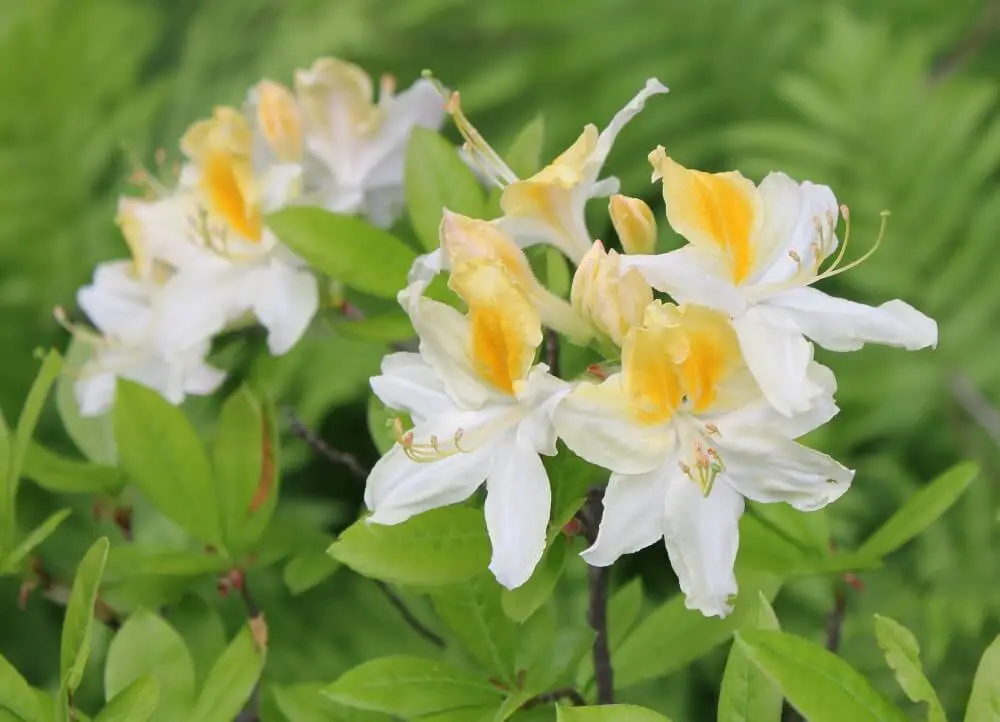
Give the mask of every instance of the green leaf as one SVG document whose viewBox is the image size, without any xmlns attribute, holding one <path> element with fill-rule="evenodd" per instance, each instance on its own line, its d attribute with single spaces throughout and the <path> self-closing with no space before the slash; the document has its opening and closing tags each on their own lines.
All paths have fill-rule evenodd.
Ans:
<svg viewBox="0 0 1000 722">
<path fill-rule="evenodd" d="M 64 428 L 71 439 L 84 456 L 96 463 L 111 466 L 117 465 L 117 453 L 111 412 L 95 417 L 82 417 L 75 398 L 73 386 L 83 367 L 93 354 L 94 347 L 92 343 L 74 337 L 67 347 L 63 370 L 57 382 L 56 395 L 56 407 Z"/>
<path fill-rule="evenodd" d="M 311 683 L 286 686 L 270 687 L 270 691 L 280 712 L 291 722 L 393 722 L 396 718 L 379 713 L 352 709 L 336 703 L 322 695 L 323 686 Z"/>
<path fill-rule="evenodd" d="M 393 299 L 406 284 L 408 271 L 416 255 L 408 246 L 387 231 L 377 228 L 358 218 L 332 213 L 317 207 L 296 206 L 283 209 L 269 216 L 266 222 L 285 245 L 319 271 L 351 287 L 374 296 Z"/>
<path fill-rule="evenodd" d="M 105 699 L 112 699 L 136 680 L 147 674 L 157 679 L 160 695 L 160 702 L 151 718 L 152 722 L 173 722 L 190 719 L 195 687 L 193 662 L 181 636 L 166 621 L 151 612 L 140 609 L 131 615 L 112 640 L 108 650 L 105 672 Z"/>
<path fill-rule="evenodd" d="M 266 651 L 258 645 L 249 626 L 245 626 L 224 651 L 211 670 L 201 691 L 195 709 L 190 718 L 194 722 L 231 722 L 239 713 L 249 698 L 259 678 L 265 661 Z"/>
<path fill-rule="evenodd" d="M 173 406 L 153 390 L 129 381 L 119 380 L 114 415 L 114 423 L 121 466 L 129 478 L 158 510 L 192 535 L 207 543 L 221 545 L 220 521 L 211 468 L 198 434 L 180 409 Z"/>
<path fill-rule="evenodd" d="M 0 654 L 0 720 L 3 720 L 2 712 L 6 712 L 13 716 L 14 721 L 32 722 L 39 718 L 39 705 L 34 692 L 16 669 Z"/>
<path fill-rule="evenodd" d="M 643 592 L 641 579 L 637 577 L 613 593 L 608 603 L 607 622 L 610 651 L 614 654 L 621 646 L 632 629 L 641 610 L 643 599 Z M 585 655 L 580 662 L 577 674 L 576 684 L 580 688 L 586 689 L 593 679 L 594 674 L 593 665 L 593 659 L 591 655 Z"/>
<path fill-rule="evenodd" d="M 404 312 L 394 310 L 356 320 L 344 320 L 336 323 L 336 330 L 346 336 L 363 341 L 388 343 L 405 341 L 414 337 L 415 333 L 409 317 Z"/>
<path fill-rule="evenodd" d="M 412 132 L 405 154 L 404 178 L 407 212 L 416 235 L 426 249 L 433 250 L 439 247 L 439 229 L 444 209 L 475 218 L 481 218 L 485 210 L 484 193 L 476 176 L 460 157 L 458 149 L 435 131 L 417 126 Z"/>
<path fill-rule="evenodd" d="M 884 556 L 898 549 L 933 523 L 958 499 L 970 483 L 979 473 L 979 466 L 973 462 L 963 462 L 953 467 L 919 490 L 863 544 L 858 551 L 859 555 Z"/>
<path fill-rule="evenodd" d="M 159 687 L 156 678 L 149 675 L 145 675 L 137 679 L 113 698 L 94 720 L 94 722 L 146 722 L 151 719 L 159 701 Z"/>
<path fill-rule="evenodd" d="M 341 564 L 329 556 L 326 551 L 329 546 L 329 540 L 325 535 L 321 535 L 324 542 L 322 546 L 304 549 L 293 556 L 284 567 L 283 574 L 283 580 L 293 596 L 297 596 L 320 584 L 341 568 Z"/>
<path fill-rule="evenodd" d="M 388 526 L 368 523 L 363 517 L 345 531 L 329 550 L 330 555 L 362 575 L 403 585 L 434 586 L 459 582 L 475 576 L 487 568 L 490 556 L 490 545 L 481 511 L 461 506 L 450 506 L 423 513 L 399 525 Z"/>
<path fill-rule="evenodd" d="M 550 598 L 564 570 L 570 541 L 564 536 L 560 535 L 555 538 L 541 561 L 525 584 L 513 590 L 504 590 L 502 597 L 503 610 L 510 618 L 520 623 L 524 622 L 543 604 Z"/>
<path fill-rule="evenodd" d="M 771 631 L 738 632 L 736 642 L 751 661 L 773 681 L 793 706 L 810 722 L 906 722 L 907 718 L 903 712 L 869 684 L 865 678 L 845 661 L 820 646 L 809 641 L 786 633 Z"/>
<path fill-rule="evenodd" d="M 740 645 L 734 643 L 728 657 L 720 691 L 717 722 L 780 722 L 782 714 L 782 696 L 775 686 L 750 660 Z M 779 630 L 778 620 L 764 595 L 758 594 L 757 605 L 753 613 L 747 615 L 743 621 L 745 630 Z"/>
<path fill-rule="evenodd" d="M 122 471 L 116 467 L 68 459 L 57 454 L 36 443 L 31 443 L 24 461 L 23 475 L 47 490 L 63 493 L 107 494 L 113 496 L 119 496 L 126 483 L 126 479 Z"/>
<path fill-rule="evenodd" d="M 59 374 L 62 366 L 62 357 L 53 349 L 46 356 L 24 404 L 11 440 L 7 457 L 6 473 L 1 473 L 5 470 L 0 468 L 0 549 L 11 550 L 14 544 L 16 529 L 15 511 L 16 507 L 16 498 L 25 457 L 45 402 L 51 388 Z"/>
<path fill-rule="evenodd" d="M 46 540 L 71 513 L 71 509 L 63 509 L 53 513 L 13 549 L 0 565 L 0 571 L 12 572 L 17 570 L 22 562 L 32 551 Z"/>
<path fill-rule="evenodd" d="M 511 144 L 504 157 L 505 162 L 518 177 L 523 179 L 532 176 L 542 168 L 542 156 L 545 128 L 544 114 L 538 112 L 520 131 Z"/>
<path fill-rule="evenodd" d="M 669 722 L 668 718 L 654 711 L 633 705 L 617 704 L 613 705 L 578 707 L 570 707 L 562 706 L 558 707 L 557 722 Z"/>
<path fill-rule="evenodd" d="M 324 690 L 324 694 L 335 701 L 351 707 L 388 713 L 410 718 L 469 706 L 494 704 L 499 705 L 503 697 L 500 691 L 480 676 L 446 663 L 408 656 L 394 656 L 369 661 L 347 672 Z"/>
<path fill-rule="evenodd" d="M 987 648 L 980 661 L 974 679 L 971 692 L 966 711 L 964 722 L 997 722 L 1000 718 L 1000 635 Z"/>
<path fill-rule="evenodd" d="M 94 610 L 109 548 L 109 540 L 103 536 L 88 550 L 79 564 L 67 604 L 62 633 L 60 660 L 60 674 L 61 684 L 70 691 L 75 690 L 81 681 L 90 652 Z"/>
<path fill-rule="evenodd" d="M 758 593 L 762 593 L 770 602 L 780 587 L 780 581 L 771 574 L 749 573 L 737 569 L 739 592 L 733 613 L 724 619 L 703 616 L 700 612 L 686 609 L 683 595 L 676 596 L 646 617 L 628 636 L 617 651 L 612 654 L 616 686 L 623 688 L 648 680 L 666 676 L 708 653 L 731 637 L 742 624 L 745 617 L 756 609 Z M 666 649 L 670 650 L 669 656 L 662 652 Z"/>
<path fill-rule="evenodd" d="M 388 408 L 373 394 L 368 399 L 367 420 L 369 433 L 378 452 L 383 455 L 389 451 L 396 442 L 391 422 L 398 417 L 405 423 L 409 423 L 410 419 L 407 415 Z"/>
<path fill-rule="evenodd" d="M 179 633 L 187 647 L 192 660 L 195 674 L 195 688 L 200 688 L 217 660 L 227 645 L 226 635 L 222 619 L 217 611 L 201 597 L 194 594 L 186 594 L 180 602 L 171 606 L 169 610 L 171 626 Z"/>
<path fill-rule="evenodd" d="M 910 700 L 914 702 L 926 702 L 928 706 L 928 722 L 946 722 L 946 716 L 934 689 L 924 674 L 921 663 L 919 645 L 916 639 L 910 631 L 890 618 L 875 614 L 875 629 L 876 637 L 888 664 L 895 673 L 897 681 Z"/>
<path fill-rule="evenodd" d="M 432 590 L 431 595 L 435 610 L 442 621 L 458 639 L 465 650 L 492 674 L 508 682 L 513 682 L 515 674 L 515 655 L 517 632 L 517 625 L 504 614 L 501 604 L 502 589 L 490 573 L 484 572 L 472 580 Z"/>
</svg>

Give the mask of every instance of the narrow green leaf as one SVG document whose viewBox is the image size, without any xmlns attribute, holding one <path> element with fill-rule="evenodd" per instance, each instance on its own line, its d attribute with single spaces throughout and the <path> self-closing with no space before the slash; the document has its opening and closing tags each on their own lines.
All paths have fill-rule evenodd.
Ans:
<svg viewBox="0 0 1000 722">
<path fill-rule="evenodd" d="M 527 582 L 516 589 L 503 591 L 502 600 L 503 610 L 510 618 L 520 623 L 526 621 L 552 594 L 565 568 L 569 543 L 565 536 L 559 535 L 552 542 L 541 561 Z"/>
<path fill-rule="evenodd" d="M 668 718 L 658 713 L 648 709 L 632 705 L 617 704 L 613 705 L 578 707 L 572 707 L 562 706 L 558 707 L 557 722 L 669 722 Z"/>
<path fill-rule="evenodd" d="M 211 468 L 198 434 L 180 409 L 173 406 L 154 391 L 133 382 L 119 380 L 114 415 L 114 423 L 121 466 L 129 478 L 158 510 L 192 535 L 207 543 L 221 545 L 220 521 Z"/>
<path fill-rule="evenodd" d="M 387 231 L 377 228 L 358 218 L 329 212 L 317 207 L 298 206 L 283 209 L 269 216 L 266 222 L 283 243 L 317 270 L 355 289 L 378 297 L 393 298 L 406 284 L 408 271 L 416 255 L 407 245 Z"/>
<path fill-rule="evenodd" d="M 56 391 L 56 407 L 64 428 L 76 446 L 87 458 L 96 463 L 111 466 L 117 466 L 117 453 L 111 412 L 95 417 L 82 417 L 75 397 L 73 387 L 84 366 L 93 354 L 93 344 L 73 338 L 67 347 L 63 371 L 58 380 Z"/>
<path fill-rule="evenodd" d="M 987 648 L 980 661 L 974 679 L 971 692 L 966 711 L 964 722 L 997 722 L 1000 718 L 1000 635 Z"/>
<path fill-rule="evenodd" d="M 408 316 L 401 311 L 391 311 L 368 317 L 359 320 L 343 321 L 336 324 L 336 330 L 346 336 L 363 341 L 388 343 L 405 341 L 414 337 L 415 332 Z"/>
<path fill-rule="evenodd" d="M 884 556 L 898 549 L 933 523 L 958 499 L 971 482 L 979 473 L 979 466 L 973 462 L 963 462 L 953 467 L 919 490 L 862 545 L 858 554 L 876 557 Z"/>
<path fill-rule="evenodd" d="M 266 651 L 258 645 L 249 626 L 245 626 L 221 655 L 209 673 L 190 719 L 194 722 L 229 722 L 237 716 L 249 698 L 259 678 L 265 661 Z"/>
<path fill-rule="evenodd" d="M 137 679 L 113 698 L 94 720 L 94 722 L 147 722 L 152 717 L 159 701 L 159 687 L 156 678 L 149 675 L 145 675 Z"/>
<path fill-rule="evenodd" d="M 270 687 L 270 691 L 280 712 L 291 722 L 394 722 L 397 718 L 380 713 L 353 709 L 336 703 L 323 695 L 323 684 L 304 683 L 286 686 Z"/>
<path fill-rule="evenodd" d="M 60 676 L 62 684 L 71 691 L 76 689 L 82 678 L 90 651 L 94 609 L 102 576 L 110 545 L 107 537 L 102 537 L 88 550 L 79 564 L 67 604 L 62 633 L 60 660 Z"/>
<path fill-rule="evenodd" d="M 446 663 L 408 656 L 394 656 L 369 661 L 347 672 L 331 685 L 324 689 L 324 694 L 335 701 L 348 706 L 411 718 L 454 709 L 479 705 L 500 704 L 503 694 L 483 677 Z"/>
<path fill-rule="evenodd" d="M 220 613 L 201 597 L 194 594 L 186 594 L 180 602 L 171 606 L 169 610 L 171 626 L 179 633 L 187 647 L 193 663 L 196 689 L 201 687 L 215 663 L 227 645 L 226 633 Z"/>
<path fill-rule="evenodd" d="M 229 568 L 232 564 L 219 555 L 200 552 L 176 551 L 162 551 L 142 545 L 119 545 L 111 548 L 105 574 L 108 581 L 130 578 L 157 576 L 193 577 L 211 574 L 216 574 Z"/>
<path fill-rule="evenodd" d="M 283 569 L 283 580 L 293 596 L 297 596 L 320 584 L 341 568 L 341 564 L 329 556 L 326 551 L 329 546 L 329 540 L 323 535 L 324 543 L 321 547 L 305 549 L 292 556 Z"/>
<path fill-rule="evenodd" d="M 40 717 L 40 712 L 38 702 L 34 692 L 18 671 L 0 654 L 0 721 L 4 712 L 13 716 L 14 721 L 32 722 Z"/>
<path fill-rule="evenodd" d="M 12 572 L 17 570 L 22 562 L 32 551 L 46 540 L 71 513 L 71 509 L 63 509 L 53 513 L 13 549 L 0 566 L 0 571 Z"/>
<path fill-rule="evenodd" d="M 107 494 L 113 496 L 119 496 L 126 483 L 126 479 L 121 470 L 115 467 L 88 462 L 67 459 L 33 442 L 29 447 L 24 463 L 23 475 L 47 490 L 63 493 Z"/>
<path fill-rule="evenodd" d="M 538 113 L 521 129 L 503 157 L 505 161 L 518 178 L 529 178 L 542 168 L 542 155 L 545 127 L 544 117 L 542 113 Z"/>
<path fill-rule="evenodd" d="M 782 714 L 782 696 L 773 683 L 749 659 L 741 646 L 734 643 L 729 653 L 720 691 L 717 722 L 780 722 Z M 775 631 L 779 630 L 778 620 L 764 594 L 758 594 L 757 605 L 754 611 L 743 620 L 743 629 L 748 630 L 754 629 Z"/>
<path fill-rule="evenodd" d="M 907 717 L 901 710 L 871 686 L 865 678 L 845 661 L 820 646 L 809 641 L 786 633 L 771 631 L 749 631 L 737 633 L 737 643 L 751 661 L 773 681 L 793 706 L 810 722 L 906 722 Z"/>
<path fill-rule="evenodd" d="M 888 664 L 894 670 L 897 681 L 910 700 L 914 702 L 926 702 L 928 706 L 928 722 L 946 722 L 946 716 L 934 689 L 924 674 L 921 663 L 919 645 L 916 639 L 910 631 L 890 618 L 875 614 L 875 629 L 876 637 Z"/>
<path fill-rule="evenodd" d="M 503 611 L 501 604 L 502 588 L 487 571 L 468 581 L 433 589 L 431 595 L 435 610 L 442 621 L 458 639 L 465 650 L 485 668 L 498 677 L 508 682 L 514 682 L 517 626 Z"/>
<path fill-rule="evenodd" d="M 419 127 L 413 129 L 406 151 L 404 171 L 404 184 L 407 210 L 414 232 L 427 250 L 433 250 L 439 247 L 439 229 L 444 209 L 476 218 L 483 217 L 485 201 L 484 193 L 476 176 L 460 157 L 458 149 L 434 130 Z"/>
<path fill-rule="evenodd" d="M 164 620 L 151 612 L 140 609 L 131 615 L 112 640 L 108 650 L 105 672 L 105 695 L 108 700 L 112 699 L 136 680 L 147 674 L 157 679 L 160 702 L 151 718 L 152 722 L 173 722 L 190 719 L 195 687 L 193 666 L 191 656 L 180 635 Z"/>
<path fill-rule="evenodd" d="M 469 579 L 486 569 L 490 558 L 490 547 L 481 511 L 466 507 L 450 506 L 423 513 L 401 524 L 392 526 L 372 524 L 363 518 L 344 531 L 328 551 L 331 556 L 365 576 L 405 585 L 434 586 L 453 583 Z"/>
</svg>

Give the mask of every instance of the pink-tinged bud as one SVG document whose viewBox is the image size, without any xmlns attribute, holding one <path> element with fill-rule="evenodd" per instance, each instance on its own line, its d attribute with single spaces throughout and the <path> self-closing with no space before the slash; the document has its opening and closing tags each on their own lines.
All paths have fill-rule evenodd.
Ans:
<svg viewBox="0 0 1000 722">
<path fill-rule="evenodd" d="M 610 197 L 609 208 L 611 219 L 624 251 L 629 254 L 648 254 L 653 252 L 655 245 L 657 233 L 657 224 L 652 211 L 646 203 L 639 199 L 621 195 L 614 195 Z"/>
</svg>

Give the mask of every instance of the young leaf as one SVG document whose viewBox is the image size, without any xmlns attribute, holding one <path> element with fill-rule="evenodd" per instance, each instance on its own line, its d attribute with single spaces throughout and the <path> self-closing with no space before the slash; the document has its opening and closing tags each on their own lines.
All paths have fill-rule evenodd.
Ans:
<svg viewBox="0 0 1000 722">
<path fill-rule="evenodd" d="M 53 513 L 13 549 L 0 565 L 0 573 L 16 571 L 22 562 L 32 551 L 46 540 L 71 513 L 71 509 L 63 509 Z"/>
<path fill-rule="evenodd" d="M 13 716 L 14 721 L 31 722 L 39 718 L 39 705 L 34 692 L 17 670 L 0 654 L 0 720 L 4 719 L 1 713 L 5 712 Z"/>
<path fill-rule="evenodd" d="M 90 462 L 71 460 L 57 454 L 33 442 L 29 447 L 24 462 L 23 475 L 47 490 L 64 493 L 106 494 L 118 497 L 126 483 L 126 479 L 121 470 L 115 467 Z"/>
<path fill-rule="evenodd" d="M 105 698 L 111 700 L 136 680 L 148 674 L 157 680 L 160 700 L 151 718 L 152 722 L 173 722 L 190 719 L 195 687 L 193 663 L 190 654 L 181 637 L 167 622 L 153 613 L 140 609 L 131 615 L 114 637 L 108 650 L 105 672 Z"/>
<path fill-rule="evenodd" d="M 298 206 L 283 209 L 269 216 L 266 222 L 286 246 L 319 271 L 360 291 L 383 298 L 393 298 L 406 285 L 408 272 L 416 255 L 407 245 L 387 231 L 377 228 L 358 218 L 332 213 L 317 207 Z"/>
<path fill-rule="evenodd" d="M 981 659 L 975 675 L 970 696 L 967 707 L 964 722 L 995 722 L 1000 719 L 1000 637 L 997 637 L 986 650 Z"/>
<path fill-rule="evenodd" d="M 810 722 L 906 722 L 907 717 L 901 710 L 871 686 L 863 676 L 838 656 L 807 640 L 781 632 L 769 631 L 747 631 L 737 633 L 736 642 L 751 661 L 773 681 L 793 706 Z"/>
<path fill-rule="evenodd" d="M 146 722 L 150 719 L 156 708 L 159 701 L 159 687 L 156 678 L 148 675 L 144 675 L 125 688 L 111 700 L 94 720 L 94 722 Z"/>
<path fill-rule="evenodd" d="M 721 685 L 718 708 L 717 722 L 780 722 L 782 714 L 782 697 L 774 685 L 749 659 L 740 645 L 732 644 Z M 755 629 L 777 631 L 780 624 L 764 594 L 758 594 L 756 609 L 744 619 L 744 629 L 751 630 Z"/>
<path fill-rule="evenodd" d="M 200 688 L 215 663 L 227 645 L 225 629 L 219 613 L 201 597 L 194 594 L 188 594 L 179 602 L 169 608 L 171 626 L 179 633 L 187 647 L 193 663 L 195 675 L 195 687 Z"/>
<path fill-rule="evenodd" d="M 483 677 L 446 663 L 408 656 L 394 656 L 372 660 L 350 670 L 322 691 L 325 695 L 336 702 L 352 707 L 412 718 L 453 709 L 478 705 L 499 705 L 503 697 L 502 692 Z"/>
<path fill-rule="evenodd" d="M 921 532 L 939 518 L 961 495 L 974 478 L 979 474 L 979 466 L 973 462 L 963 462 L 953 467 L 919 490 L 864 543 L 858 551 L 859 555 L 874 557 L 884 556 L 898 549 Z"/>
<path fill-rule="evenodd" d="M 70 691 L 75 690 L 81 681 L 90 651 L 94 609 L 103 572 L 109 549 L 109 540 L 103 536 L 88 550 L 79 564 L 67 604 L 62 633 L 60 660 L 60 674 L 61 684 Z"/>
<path fill-rule="evenodd" d="M 928 722 L 946 722 L 946 716 L 934 689 L 924 674 L 919 656 L 920 652 L 918 642 L 910 631 L 890 618 L 875 614 L 875 631 L 877 640 L 885 656 L 886 661 L 895 673 L 897 681 L 910 700 L 914 702 L 926 702 L 928 706 Z"/>
<path fill-rule="evenodd" d="M 87 458 L 96 463 L 112 466 L 117 465 L 117 453 L 111 412 L 95 417 L 82 417 L 73 390 L 75 381 L 84 365 L 90 358 L 93 353 L 93 344 L 73 338 L 67 347 L 63 371 L 57 382 L 56 395 L 56 407 L 64 428 L 76 446 Z"/>
<path fill-rule="evenodd" d="M 201 691 L 194 711 L 190 718 L 194 722 L 229 722 L 237 716 L 250 696 L 263 668 L 267 650 L 260 648 L 249 626 L 245 626 L 221 655 L 211 670 Z"/>
<path fill-rule="evenodd" d="M 401 524 L 392 526 L 372 524 L 363 518 L 344 531 L 328 551 L 331 556 L 365 576 L 405 585 L 426 586 L 444 585 L 469 579 L 487 568 L 490 556 L 490 546 L 481 512 L 467 507 L 450 506 L 423 513 Z"/>
<path fill-rule="evenodd" d="M 291 722 L 393 722 L 396 718 L 381 713 L 358 710 L 340 705 L 325 697 L 322 693 L 323 686 L 311 683 L 286 686 L 270 687 L 270 691 L 280 712 Z"/>
<path fill-rule="evenodd" d="M 670 722 L 668 718 L 654 711 L 633 705 L 617 704 L 600 706 L 574 707 L 558 706 L 557 722 Z"/>
<path fill-rule="evenodd" d="M 539 564 L 528 581 L 520 587 L 512 590 L 504 590 L 502 597 L 503 610 L 510 618 L 520 623 L 526 621 L 552 594 L 566 564 L 569 541 L 565 536 L 560 535 L 555 538 Z"/>
<path fill-rule="evenodd" d="M 504 157 L 505 161 L 518 178 L 527 178 L 535 174 L 542 166 L 542 154 L 545 126 L 544 117 L 540 112 L 522 128 L 511 144 Z"/>
<path fill-rule="evenodd" d="M 460 157 L 458 149 L 434 130 L 418 127 L 413 129 L 406 151 L 404 173 L 407 212 L 414 231 L 424 247 L 429 251 L 439 248 L 439 229 L 444 209 L 476 218 L 482 217 L 484 210 L 484 193 L 476 176 Z"/>
<path fill-rule="evenodd" d="M 513 682 L 515 673 L 514 666 L 517 630 L 515 623 L 504 614 L 500 600 L 502 589 L 490 573 L 483 573 L 473 579 L 462 583 L 434 589 L 431 594 L 435 610 L 444 623 L 460 641 L 463 647 L 486 669 L 496 676 L 508 682 Z"/>
<path fill-rule="evenodd" d="M 119 380 L 114 415 L 114 423 L 121 466 L 129 478 L 158 510 L 201 541 L 217 545 L 221 543 L 220 522 L 212 472 L 198 433 L 179 409 L 173 406 L 153 390 L 129 381 Z"/>
</svg>

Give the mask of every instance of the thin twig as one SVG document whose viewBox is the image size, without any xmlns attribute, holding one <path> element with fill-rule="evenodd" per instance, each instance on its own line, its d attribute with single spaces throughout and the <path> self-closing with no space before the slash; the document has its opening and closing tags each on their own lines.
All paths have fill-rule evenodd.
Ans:
<svg viewBox="0 0 1000 722">
<path fill-rule="evenodd" d="M 607 611 L 610 571 L 608 567 L 591 566 L 588 570 L 588 584 L 589 594 L 587 620 L 595 635 L 592 653 L 598 705 L 612 704 L 614 700 L 613 674 L 607 628 Z M 595 542 L 603 511 L 603 490 L 591 490 L 582 514 L 584 536 L 591 545 Z"/>
<path fill-rule="evenodd" d="M 842 633 L 842 627 L 846 617 L 847 599 L 845 590 L 838 584 L 834 594 L 834 606 L 829 615 L 827 621 L 827 630 L 826 649 L 831 652 L 836 653 L 840 644 Z"/>
<path fill-rule="evenodd" d="M 352 475 L 362 481 L 367 480 L 368 471 L 365 467 L 353 454 L 335 449 L 330 446 L 309 429 L 297 416 L 290 407 L 284 406 L 283 411 L 293 432 L 317 452 L 335 464 L 345 467 Z"/>
<path fill-rule="evenodd" d="M 250 589 L 246 578 L 245 571 L 239 570 L 235 576 L 236 582 L 235 584 L 245 608 L 249 626 L 255 642 L 262 650 L 267 648 L 267 628 L 263 614 Z M 259 705 L 259 680 L 255 684 L 246 703 L 233 722 L 259 722 L 260 718 Z"/>
<path fill-rule="evenodd" d="M 984 6 L 982 11 L 970 29 L 960 40 L 953 49 L 937 62 L 930 75 L 930 83 L 938 83 L 957 73 L 964 65 L 981 52 L 993 36 L 1000 28 L 1000 0 L 994 0 Z"/>
<path fill-rule="evenodd" d="M 557 689 L 534 696 L 522 705 L 521 709 L 526 710 L 546 704 L 556 702 L 562 700 L 567 700 L 575 706 L 586 706 L 586 701 L 580 693 L 575 689 L 568 687 Z"/>
<path fill-rule="evenodd" d="M 399 613 L 402 618 L 418 635 L 438 648 L 445 648 L 446 644 L 443 638 L 423 624 L 412 612 L 401 597 L 386 583 L 379 580 L 374 581 L 390 603 Z"/>
<path fill-rule="evenodd" d="M 546 363 L 549 367 L 549 372 L 556 377 L 560 377 L 559 338 L 557 332 L 547 327 L 544 332 L 544 347 Z"/>
</svg>

